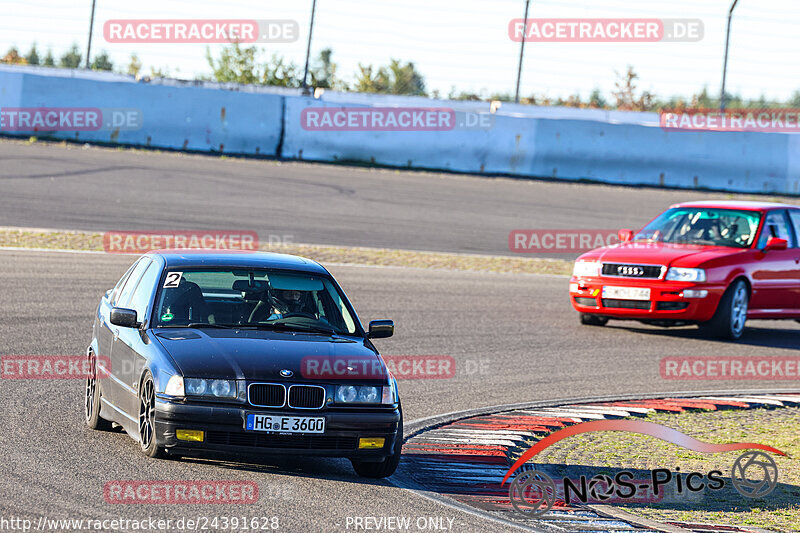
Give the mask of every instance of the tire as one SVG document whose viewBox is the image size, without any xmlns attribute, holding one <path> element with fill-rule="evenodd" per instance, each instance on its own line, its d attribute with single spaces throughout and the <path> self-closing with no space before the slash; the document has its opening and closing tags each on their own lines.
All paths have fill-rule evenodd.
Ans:
<svg viewBox="0 0 800 533">
<path fill-rule="evenodd" d="M 147 456 L 153 458 L 158 458 L 164 456 L 164 448 L 157 445 L 157 441 L 155 427 L 155 390 L 153 378 L 148 370 L 142 379 L 139 396 L 140 401 L 139 418 L 139 428 L 140 446 L 143 453 Z"/>
<path fill-rule="evenodd" d="M 725 292 L 712 319 L 700 325 L 701 331 L 709 337 L 733 340 L 738 340 L 744 332 L 749 300 L 749 291 L 746 282 L 738 278 Z"/>
<path fill-rule="evenodd" d="M 608 322 L 608 318 L 606 317 L 584 313 L 580 313 L 579 316 L 580 323 L 583 325 L 600 326 L 605 326 Z"/>
<path fill-rule="evenodd" d="M 95 430 L 108 431 L 112 429 L 112 423 L 100 417 L 100 401 L 101 393 L 97 381 L 97 361 L 94 353 L 90 352 L 88 356 L 89 362 L 89 373 L 86 380 L 84 404 L 84 420 L 89 428 Z"/>
<path fill-rule="evenodd" d="M 394 453 L 379 462 L 373 462 L 350 460 L 354 470 L 361 477 L 377 479 L 389 477 L 395 472 L 399 464 L 402 452 L 403 430 L 403 418 L 401 409 L 400 419 L 398 426 L 394 449 Z"/>
</svg>

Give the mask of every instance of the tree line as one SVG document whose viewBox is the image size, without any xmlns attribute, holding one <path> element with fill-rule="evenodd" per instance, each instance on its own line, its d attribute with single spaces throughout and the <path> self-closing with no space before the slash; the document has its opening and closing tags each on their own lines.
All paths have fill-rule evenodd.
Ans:
<svg viewBox="0 0 800 533">
<path fill-rule="evenodd" d="M 453 86 L 446 96 L 437 90 L 427 91 L 424 76 L 417 69 L 414 63 L 391 59 L 388 65 L 358 64 L 356 72 L 345 78 L 341 75 L 330 48 L 325 48 L 317 55 L 309 66 L 307 83 L 309 87 L 367 93 L 424 96 L 457 100 L 491 101 L 496 100 L 507 102 L 514 101 L 510 93 L 460 92 Z M 520 104 L 639 111 L 678 111 L 685 109 L 719 107 L 719 98 L 710 96 L 706 88 L 688 98 L 680 96 L 662 99 L 649 91 L 639 89 L 639 76 L 631 65 L 625 71 L 616 73 L 617 79 L 610 99 L 604 97 L 599 88 L 595 88 L 584 100 L 578 92 L 566 98 L 534 94 L 520 98 Z M 211 70 L 211 75 L 194 78 L 203 81 L 231 82 L 237 84 L 302 88 L 305 68 L 276 54 L 267 57 L 255 46 L 243 47 L 237 42 L 223 48 L 215 58 L 206 47 L 205 58 Z M 57 68 L 80 68 L 84 58 L 78 46 L 74 43 L 57 61 L 50 48 L 42 58 L 35 42 L 24 56 L 16 47 L 11 47 L 0 60 L 3 64 L 34 65 Z M 726 94 L 726 106 L 733 109 L 742 108 L 760 109 L 783 107 L 800 108 L 800 91 L 796 91 L 786 102 L 767 101 L 763 96 L 757 99 L 745 99 L 735 94 Z M 144 79 L 142 61 L 133 53 L 127 66 L 116 68 L 104 50 L 90 61 L 90 70 L 113 71 Z M 168 69 L 151 68 L 149 78 L 172 76 Z"/>
</svg>

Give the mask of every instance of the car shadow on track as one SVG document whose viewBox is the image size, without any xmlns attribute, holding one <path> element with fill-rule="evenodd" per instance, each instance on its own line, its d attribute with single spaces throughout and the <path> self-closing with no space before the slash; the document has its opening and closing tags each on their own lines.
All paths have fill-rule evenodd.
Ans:
<svg viewBox="0 0 800 533">
<path fill-rule="evenodd" d="M 312 479 L 320 479 L 355 483 L 367 485 L 390 486 L 390 482 L 385 479 L 374 479 L 359 477 L 351 468 L 348 460 L 344 459 L 317 457 L 289 457 L 273 456 L 257 457 L 230 455 L 226 454 L 217 456 L 210 454 L 206 456 L 182 456 L 177 462 L 188 465 L 193 464 L 220 468 L 228 470 L 302 477 Z"/>
<path fill-rule="evenodd" d="M 797 350 L 800 345 L 800 329 L 786 329 L 753 327 L 747 326 L 740 340 L 733 341 L 706 337 L 698 328 L 692 326 L 669 328 L 660 328 L 645 326 L 614 324 L 609 323 L 607 327 L 626 330 L 635 333 L 685 339 L 695 339 L 701 341 L 725 344 L 734 344 L 770 348 Z"/>
</svg>

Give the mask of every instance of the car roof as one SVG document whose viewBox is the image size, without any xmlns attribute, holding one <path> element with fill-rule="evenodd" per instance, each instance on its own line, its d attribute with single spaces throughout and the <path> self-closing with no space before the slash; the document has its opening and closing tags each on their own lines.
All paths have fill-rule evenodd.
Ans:
<svg viewBox="0 0 800 533">
<path fill-rule="evenodd" d="M 283 269 L 322 274 L 328 274 L 327 270 L 318 263 L 309 259 L 293 255 L 256 251 L 229 251 L 188 249 L 166 249 L 150 251 L 145 255 L 161 257 L 165 264 L 165 268 L 205 267 L 260 268 L 270 268 Z"/>
<path fill-rule="evenodd" d="M 796 205 L 770 202 L 750 201 L 733 201 L 711 200 L 699 201 L 685 202 L 672 205 L 671 208 L 678 207 L 698 207 L 721 208 L 742 209 L 746 210 L 765 211 L 773 209 L 786 208 L 793 208 L 798 209 L 800 206 Z"/>
</svg>

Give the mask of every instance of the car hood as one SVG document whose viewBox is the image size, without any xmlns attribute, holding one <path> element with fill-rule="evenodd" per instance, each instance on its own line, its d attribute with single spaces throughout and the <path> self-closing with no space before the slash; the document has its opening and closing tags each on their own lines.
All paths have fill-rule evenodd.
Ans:
<svg viewBox="0 0 800 533">
<path fill-rule="evenodd" d="M 234 330 L 159 328 L 154 335 L 176 363 L 184 377 L 284 381 L 303 381 L 304 358 L 311 358 L 317 361 L 326 361 L 332 365 L 337 359 L 379 361 L 379 356 L 360 339 L 308 334 L 259 330 Z M 288 379 L 280 374 L 281 370 L 290 370 L 294 376 Z M 326 382 L 336 382 L 338 379 L 325 379 Z M 311 380 L 316 381 L 323 378 L 314 376 Z"/>
<path fill-rule="evenodd" d="M 691 257 L 691 260 L 680 266 L 699 266 L 703 263 L 714 259 L 739 253 L 746 252 L 747 248 L 735 248 L 716 246 L 692 245 L 651 242 L 627 242 L 595 250 L 581 257 L 586 260 L 596 260 L 607 263 L 655 264 L 670 266 L 682 259 Z"/>
</svg>

